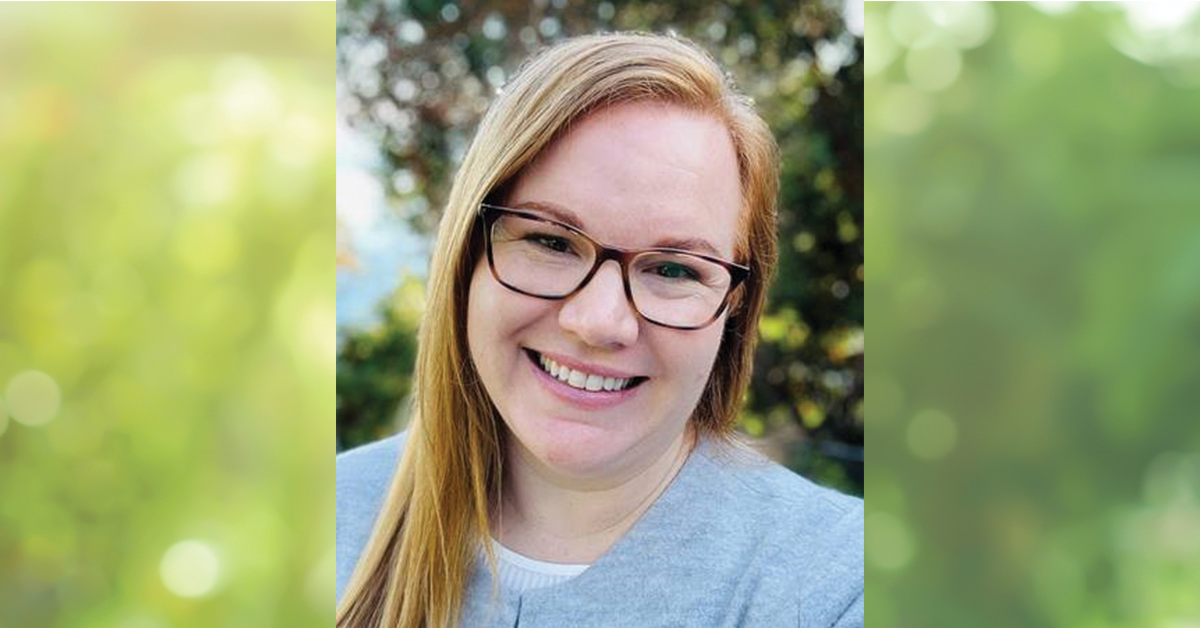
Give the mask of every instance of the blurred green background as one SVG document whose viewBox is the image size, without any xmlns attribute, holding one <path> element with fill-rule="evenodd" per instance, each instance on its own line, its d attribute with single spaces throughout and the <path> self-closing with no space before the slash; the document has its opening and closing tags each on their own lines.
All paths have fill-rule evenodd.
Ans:
<svg viewBox="0 0 1200 628">
<path fill-rule="evenodd" d="M 0 627 L 29 627 L 326 626 L 334 620 L 334 468 L 330 455 L 334 406 L 334 171 L 334 3 L 1 4 L 0 9 Z"/>
<path fill-rule="evenodd" d="M 371 174 L 385 185 L 387 211 L 404 219 L 411 230 L 429 241 L 456 169 L 491 97 L 531 52 L 569 36 L 600 31 L 637 30 L 679 33 L 709 50 L 754 100 L 780 142 L 783 158 L 779 234 L 781 261 L 763 322 L 754 378 L 739 426 L 773 457 L 822 483 L 861 495 L 863 466 L 863 368 L 862 51 L 860 3 L 772 1 L 720 3 L 626 0 L 599 2 L 538 1 L 458 3 L 434 0 L 388 3 L 343 0 L 338 9 L 339 112 L 353 131 L 383 153 Z M 405 422 L 404 400 L 410 391 L 415 329 L 421 317 L 422 272 L 414 262 L 384 271 L 403 277 L 370 324 L 340 327 L 337 373 L 338 448 L 351 447 L 395 431 Z M 370 194 L 340 194 L 338 204 L 342 267 L 339 271 L 339 307 L 356 296 L 351 285 L 373 264 L 360 250 L 375 247 L 378 230 L 360 226 Z"/>
<path fill-rule="evenodd" d="M 866 213 L 871 232 L 868 318 L 878 345 L 870 364 L 872 429 L 867 522 L 868 625 L 915 628 L 977 626 L 1200 627 L 1200 209 L 1200 23 L 1196 3 L 866 3 L 866 7 Z"/>
</svg>

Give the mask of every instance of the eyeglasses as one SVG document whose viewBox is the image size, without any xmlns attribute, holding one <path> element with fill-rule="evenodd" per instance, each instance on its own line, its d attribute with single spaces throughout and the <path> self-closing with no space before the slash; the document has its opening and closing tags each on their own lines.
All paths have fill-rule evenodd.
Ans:
<svg viewBox="0 0 1200 628">
<path fill-rule="evenodd" d="M 656 325 L 683 330 L 701 329 L 715 321 L 727 307 L 730 293 L 750 275 L 748 267 L 705 255 L 669 248 L 630 250 L 604 246 L 577 228 L 533 213 L 482 203 L 480 212 L 486 240 L 487 257 L 493 277 L 502 285 L 519 293 L 539 298 L 555 300 L 571 297 L 586 285 L 605 261 L 614 260 L 620 265 L 626 298 L 643 318 Z"/>
</svg>

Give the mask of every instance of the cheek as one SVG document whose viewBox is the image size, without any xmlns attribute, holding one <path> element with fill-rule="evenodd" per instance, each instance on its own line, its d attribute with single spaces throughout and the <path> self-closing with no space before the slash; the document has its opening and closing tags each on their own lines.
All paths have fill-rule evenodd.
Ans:
<svg viewBox="0 0 1200 628">
<path fill-rule="evenodd" d="M 486 261 L 482 261 L 473 272 L 468 294 L 467 329 L 469 348 L 477 366 L 485 367 L 490 362 L 503 357 L 521 332 L 546 316 L 553 308 L 553 302 L 539 300 L 517 294 L 498 284 L 492 277 Z"/>
<path fill-rule="evenodd" d="M 706 336 L 702 341 L 697 343 L 698 346 L 703 348 L 702 358 L 697 359 L 707 367 L 697 374 L 697 382 L 699 386 L 703 386 L 707 381 L 714 365 L 715 360 L 720 348 L 722 326 L 715 324 L 704 332 Z"/>
<path fill-rule="evenodd" d="M 710 327 L 700 331 L 686 332 L 675 338 L 671 344 L 674 348 L 670 362 L 679 375 L 682 384 L 697 395 L 707 382 L 719 349 L 721 336 L 719 322 Z"/>
<path fill-rule="evenodd" d="M 493 334 L 495 329 L 494 321 L 489 320 L 487 312 L 494 310 L 495 295 L 488 289 L 485 264 L 478 264 L 472 275 L 468 293 L 467 329 L 468 341 L 471 356 L 477 367 L 485 366 L 487 356 L 480 351 L 485 347 L 494 346 Z"/>
</svg>

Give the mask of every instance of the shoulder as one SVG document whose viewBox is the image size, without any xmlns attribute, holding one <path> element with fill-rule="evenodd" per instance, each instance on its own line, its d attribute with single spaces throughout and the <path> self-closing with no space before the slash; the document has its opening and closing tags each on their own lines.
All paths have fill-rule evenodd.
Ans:
<svg viewBox="0 0 1200 628">
<path fill-rule="evenodd" d="M 827 539 L 862 545 L 863 500 L 816 484 L 806 478 L 743 447 L 716 443 L 706 443 L 699 448 L 701 472 L 706 478 L 705 484 L 719 495 L 724 510 L 735 519 L 758 521 L 771 524 L 785 534 L 800 534 L 808 540 Z"/>
<path fill-rule="evenodd" d="M 339 599 L 346 584 L 370 535 L 397 466 L 407 435 L 402 433 L 397 435 L 344 452 L 336 456 L 336 547 L 337 595 Z"/>
<path fill-rule="evenodd" d="M 339 501 L 342 496 L 342 489 L 361 490 L 365 484 L 376 484 L 381 478 L 386 485 L 397 464 L 407 436 L 406 431 L 402 433 L 337 454 L 336 459 L 336 471 L 338 495 Z"/>
<path fill-rule="evenodd" d="M 714 505 L 706 517 L 724 522 L 717 525 L 725 537 L 723 545 L 733 553 L 715 562 L 726 563 L 732 575 L 756 572 L 761 579 L 753 596 L 760 602 L 774 597 L 781 603 L 785 597 L 796 603 L 804 625 L 830 625 L 861 607 L 864 577 L 863 501 L 819 485 L 750 451 L 708 442 L 699 449 L 698 472 L 706 488 L 695 487 L 708 494 L 694 496 Z"/>
</svg>

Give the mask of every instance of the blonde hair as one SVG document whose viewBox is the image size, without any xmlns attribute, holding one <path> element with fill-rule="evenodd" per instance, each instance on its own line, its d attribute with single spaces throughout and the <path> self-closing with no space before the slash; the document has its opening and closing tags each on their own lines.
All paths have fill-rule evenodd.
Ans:
<svg viewBox="0 0 1200 628">
<path fill-rule="evenodd" d="M 427 287 L 427 314 L 420 329 L 413 417 L 404 452 L 373 532 L 336 611 L 338 628 L 445 626 L 456 624 L 473 564 L 481 545 L 490 553 L 489 508 L 498 500 L 502 458 L 502 423 L 471 362 L 466 330 L 468 288 L 480 251 L 476 214 L 481 203 L 500 194 L 539 154 L 579 118 L 604 107 L 630 101 L 659 101 L 711 114 L 725 123 L 737 154 L 743 204 L 736 259 L 752 269 L 725 321 L 721 346 L 707 385 L 691 418 L 698 435 L 727 439 L 733 434 L 737 410 L 750 377 L 760 315 L 776 261 L 775 206 L 778 183 L 777 149 L 772 135 L 747 98 L 738 95 L 718 65 L 704 51 L 679 38 L 635 33 L 575 37 L 549 48 L 527 61 L 490 107 L 457 174 L 439 229 Z"/>
</svg>

